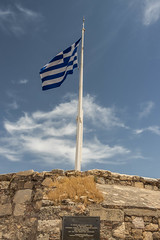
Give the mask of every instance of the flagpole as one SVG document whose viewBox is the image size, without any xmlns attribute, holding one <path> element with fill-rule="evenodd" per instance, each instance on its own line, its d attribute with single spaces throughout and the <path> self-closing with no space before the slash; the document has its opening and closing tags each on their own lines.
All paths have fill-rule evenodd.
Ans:
<svg viewBox="0 0 160 240">
<path fill-rule="evenodd" d="M 76 148 L 75 165 L 75 170 L 77 171 L 81 171 L 82 152 L 83 140 L 83 110 L 82 106 L 83 94 L 83 60 L 84 42 L 84 34 L 85 30 L 84 25 L 84 16 L 83 18 L 82 36 L 81 49 L 81 64 L 80 69 L 79 86 L 79 97 L 78 108 L 77 125 L 77 131 Z"/>
</svg>

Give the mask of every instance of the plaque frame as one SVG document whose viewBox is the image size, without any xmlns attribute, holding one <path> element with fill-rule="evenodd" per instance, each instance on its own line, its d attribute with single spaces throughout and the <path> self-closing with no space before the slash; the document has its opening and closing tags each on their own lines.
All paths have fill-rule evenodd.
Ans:
<svg viewBox="0 0 160 240">
<path fill-rule="evenodd" d="M 61 239 L 64 240 L 100 240 L 100 217 L 95 216 L 63 216 L 62 219 L 62 230 Z"/>
</svg>

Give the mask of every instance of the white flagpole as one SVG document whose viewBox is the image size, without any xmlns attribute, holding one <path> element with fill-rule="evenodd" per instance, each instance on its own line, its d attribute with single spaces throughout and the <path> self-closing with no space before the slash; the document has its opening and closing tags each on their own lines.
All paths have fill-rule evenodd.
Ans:
<svg viewBox="0 0 160 240">
<path fill-rule="evenodd" d="M 84 41 L 84 34 L 85 30 L 84 25 L 84 16 L 83 18 L 82 36 L 81 49 L 81 63 L 80 70 L 79 87 L 79 97 L 78 108 L 77 125 L 77 131 L 76 148 L 75 165 L 75 170 L 77 171 L 81 171 L 82 152 L 83 138 L 83 110 L 82 106 L 83 92 L 83 59 Z"/>
</svg>

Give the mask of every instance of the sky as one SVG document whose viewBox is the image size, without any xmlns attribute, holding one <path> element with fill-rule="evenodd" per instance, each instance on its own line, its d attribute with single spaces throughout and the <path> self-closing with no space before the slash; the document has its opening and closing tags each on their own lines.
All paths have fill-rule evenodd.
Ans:
<svg viewBox="0 0 160 240">
<path fill-rule="evenodd" d="M 75 69 L 73 74 L 68 76 L 64 83 L 58 88 L 42 91 L 39 73 L 40 69 L 55 56 L 75 42 L 81 37 L 82 24 L 84 15 L 85 20 L 83 101 L 84 121 L 82 171 L 93 169 L 101 169 L 124 174 L 141 176 L 153 178 L 160 178 L 160 95 L 160 0 L 45 0 L 0 0 L 0 79 L 1 83 L 0 92 L 0 174 L 17 172 L 32 169 L 39 172 L 56 169 L 73 170 L 75 165 L 76 126 L 79 80 L 79 70 Z M 79 62 L 80 66 L 80 46 L 78 50 Z"/>
</svg>

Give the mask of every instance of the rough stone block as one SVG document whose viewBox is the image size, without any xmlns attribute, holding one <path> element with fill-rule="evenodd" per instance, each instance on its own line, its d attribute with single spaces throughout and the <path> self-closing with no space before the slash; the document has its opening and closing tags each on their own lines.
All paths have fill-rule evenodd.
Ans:
<svg viewBox="0 0 160 240">
<path fill-rule="evenodd" d="M 155 240 L 159 240 L 160 238 L 160 232 L 154 232 L 153 235 L 153 239 Z"/>
<path fill-rule="evenodd" d="M 105 184 L 105 179 L 102 177 L 99 178 L 98 177 L 96 182 L 100 184 Z"/>
<path fill-rule="evenodd" d="M 26 202 L 31 200 L 32 190 L 28 189 L 24 190 L 18 190 L 15 195 L 13 201 L 13 202 L 17 204 L 17 203 L 22 204 Z"/>
<path fill-rule="evenodd" d="M 64 175 L 65 174 L 64 170 L 58 169 L 53 169 L 52 172 L 53 174 Z"/>
<path fill-rule="evenodd" d="M 36 210 L 40 210 L 40 209 L 42 206 L 42 201 L 36 201 L 34 205 L 34 207 Z"/>
<path fill-rule="evenodd" d="M 58 220 L 39 220 L 38 223 L 38 231 L 45 232 L 49 232 L 54 230 L 54 228 L 60 227 L 61 220 L 57 219 Z"/>
<path fill-rule="evenodd" d="M 11 202 L 10 197 L 10 196 L 4 194 L 0 194 L 0 203 L 2 204 L 6 204 Z"/>
<path fill-rule="evenodd" d="M 22 171 L 15 174 L 18 176 L 28 176 L 33 175 L 34 171 L 35 170 L 28 170 L 26 171 Z"/>
<path fill-rule="evenodd" d="M 14 216 L 20 216 L 24 215 L 24 213 L 26 209 L 26 205 L 22 204 L 16 204 L 14 210 L 14 214 L 13 212 Z"/>
<path fill-rule="evenodd" d="M 142 233 L 142 229 L 132 229 L 132 234 L 134 238 L 134 239 L 138 239 L 139 240 L 143 239 Z"/>
<path fill-rule="evenodd" d="M 134 208 L 132 209 L 124 209 L 124 213 L 127 215 L 132 216 L 148 216 L 146 217 L 153 216 L 157 216 L 157 212 L 156 208 L 155 210 L 146 209 Z"/>
<path fill-rule="evenodd" d="M 152 221 L 152 216 L 144 216 L 144 219 L 145 223 L 151 223 Z"/>
<path fill-rule="evenodd" d="M 120 180 L 125 181 L 131 181 L 132 180 L 132 176 L 128 175 L 125 175 L 121 174 L 120 176 Z"/>
<path fill-rule="evenodd" d="M 133 226 L 131 222 L 125 222 L 125 226 L 126 234 L 128 234 L 129 235 Z"/>
<path fill-rule="evenodd" d="M 90 216 L 100 216 L 100 220 L 108 220 L 107 217 L 106 210 L 101 208 L 97 208 L 99 209 L 90 209 Z"/>
<path fill-rule="evenodd" d="M 155 224 L 152 223 L 148 224 L 145 228 L 145 230 L 153 232 L 153 231 L 157 231 L 158 229 L 158 224 Z"/>
<path fill-rule="evenodd" d="M 27 182 L 24 184 L 24 188 L 27 189 L 32 189 L 33 187 L 33 183 L 31 182 Z"/>
<path fill-rule="evenodd" d="M 47 234 L 42 235 L 44 234 L 40 234 L 37 238 L 37 240 L 49 240 L 49 235 Z"/>
<path fill-rule="evenodd" d="M 53 183 L 52 179 L 47 177 L 42 183 L 43 186 L 47 187 L 51 187 Z"/>
<path fill-rule="evenodd" d="M 42 189 L 37 189 L 35 193 L 34 200 L 42 200 L 43 196 L 43 192 Z"/>
<path fill-rule="evenodd" d="M 143 182 L 135 182 L 134 185 L 135 187 L 140 188 L 144 188 L 144 186 Z"/>
<path fill-rule="evenodd" d="M 125 226 L 124 221 L 122 224 L 115 229 L 113 231 L 113 236 L 119 239 L 125 239 Z"/>
<path fill-rule="evenodd" d="M 153 188 L 153 186 L 148 184 L 146 184 L 145 187 L 145 189 L 152 190 Z"/>
<path fill-rule="evenodd" d="M 124 220 L 124 212 L 122 210 L 118 209 L 106 209 L 106 219 L 107 221 L 118 222 L 123 222 Z"/>
<path fill-rule="evenodd" d="M 135 217 L 132 222 L 134 227 L 135 228 L 139 229 L 143 229 L 144 227 L 144 222 L 143 218 L 139 217 Z"/>
<path fill-rule="evenodd" d="M 10 182 L 8 181 L 1 181 L 0 184 L 0 190 L 8 189 Z"/>
<path fill-rule="evenodd" d="M 9 202 L 9 204 L 5 204 L 1 205 L 0 203 L 0 216 L 5 216 L 13 214 L 12 213 L 12 206 Z"/>
<path fill-rule="evenodd" d="M 157 214 L 160 220 L 160 210 L 158 208 L 157 213 Z"/>
<path fill-rule="evenodd" d="M 158 189 L 158 187 L 157 186 L 153 186 L 153 190 L 157 191 Z"/>
<path fill-rule="evenodd" d="M 153 240 L 152 233 L 150 232 L 144 232 L 143 235 L 143 239 L 146 240 Z"/>
</svg>

